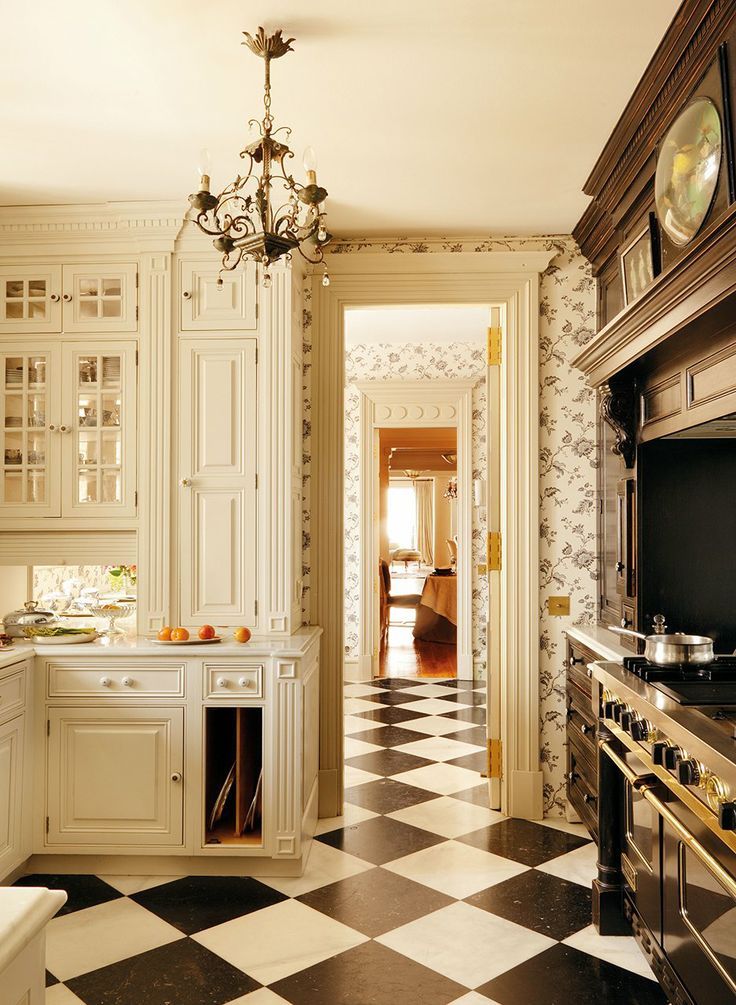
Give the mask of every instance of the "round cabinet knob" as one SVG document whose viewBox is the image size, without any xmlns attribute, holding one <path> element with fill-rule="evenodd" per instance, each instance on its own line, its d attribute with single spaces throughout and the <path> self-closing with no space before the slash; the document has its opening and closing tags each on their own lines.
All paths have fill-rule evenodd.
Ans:
<svg viewBox="0 0 736 1005">
<path fill-rule="evenodd" d="M 49 424 L 47 428 L 48 428 L 49 431 L 53 431 L 52 432 L 57 430 L 57 428 L 55 424 Z"/>
<path fill-rule="evenodd" d="M 190 300 L 192 295 L 190 291 L 183 291 L 182 295 L 185 300 Z"/>
<path fill-rule="evenodd" d="M 239 677 L 238 683 L 241 688 L 248 688 L 252 686 L 251 680 L 245 677 Z"/>
<path fill-rule="evenodd" d="M 112 680 L 108 677 L 104 676 L 100 678 L 99 683 L 102 687 L 109 688 L 112 684 Z"/>
<path fill-rule="evenodd" d="M 127 688 L 131 688 L 134 686 L 135 682 L 133 678 L 129 676 L 124 676 L 121 681 L 122 685 Z"/>
<path fill-rule="evenodd" d="M 172 772 L 171 778 L 172 782 L 179 783 L 182 779 L 182 773 L 178 771 Z"/>
<path fill-rule="evenodd" d="M 216 681 L 216 686 L 221 689 L 227 688 L 228 682 L 226 678 L 222 677 L 218 677 Z"/>
<path fill-rule="evenodd" d="M 620 561 L 616 563 L 615 568 L 616 572 L 620 573 L 623 572 L 624 568 L 625 568 L 624 563 Z"/>
<path fill-rule="evenodd" d="M 49 299 L 53 302 L 59 302 L 61 296 L 57 293 L 51 293 Z"/>
<path fill-rule="evenodd" d="M 192 486 L 192 478 L 181 478 L 179 483 L 182 488 L 188 488 Z"/>
<path fill-rule="evenodd" d="M 62 300 L 67 303 L 72 301 L 72 295 L 68 293 L 64 293 L 62 297 Z"/>
<path fill-rule="evenodd" d="M 630 627 L 632 623 L 631 619 L 625 617 L 625 616 L 621 618 L 621 620 L 620 624 L 622 628 L 626 628 Z"/>
<path fill-rule="evenodd" d="M 59 426 L 59 431 L 62 433 L 66 433 L 70 431 L 70 427 L 66 425 L 63 424 Z"/>
</svg>

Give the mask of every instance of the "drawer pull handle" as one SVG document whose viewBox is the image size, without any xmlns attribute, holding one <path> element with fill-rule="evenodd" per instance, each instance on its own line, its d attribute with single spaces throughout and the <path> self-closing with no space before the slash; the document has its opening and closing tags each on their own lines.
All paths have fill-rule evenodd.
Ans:
<svg viewBox="0 0 736 1005">
<path fill-rule="evenodd" d="M 128 676 L 123 677 L 121 682 L 123 686 L 127 688 L 131 688 L 134 686 L 135 682 L 133 678 Z"/>
<path fill-rule="evenodd" d="M 182 773 L 178 771 L 172 772 L 171 778 L 172 782 L 179 783 L 182 779 Z"/>
<path fill-rule="evenodd" d="M 592 727 L 589 725 L 584 723 L 580 726 L 581 734 L 586 735 L 592 731 Z"/>
<path fill-rule="evenodd" d="M 216 681 L 216 687 L 223 689 L 228 686 L 228 682 L 226 678 L 222 677 L 218 677 Z"/>
<path fill-rule="evenodd" d="M 597 801 L 595 796 L 593 796 L 588 793 L 583 793 L 583 803 L 588 804 L 593 803 Z"/>
<path fill-rule="evenodd" d="M 241 688 L 248 688 L 252 686 L 251 680 L 245 677 L 239 677 L 238 683 Z"/>
<path fill-rule="evenodd" d="M 102 687 L 109 688 L 112 684 L 112 680 L 108 677 L 104 676 L 100 678 L 99 683 Z"/>
<path fill-rule="evenodd" d="M 570 665 L 574 666 L 579 664 L 583 664 L 586 660 L 582 657 L 571 656 L 569 661 Z"/>
</svg>

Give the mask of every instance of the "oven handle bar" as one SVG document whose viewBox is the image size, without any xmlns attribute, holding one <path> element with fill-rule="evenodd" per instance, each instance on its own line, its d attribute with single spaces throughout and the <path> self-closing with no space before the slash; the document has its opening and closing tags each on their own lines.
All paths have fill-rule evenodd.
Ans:
<svg viewBox="0 0 736 1005">
<path fill-rule="evenodd" d="M 607 741 L 601 741 L 598 746 L 606 754 L 636 791 L 640 792 L 656 811 L 672 828 L 680 839 L 700 860 L 728 892 L 732 898 L 736 898 L 736 880 L 698 840 L 670 809 L 654 792 L 653 788 L 661 784 L 655 775 L 649 774 L 640 775 L 633 771 L 626 762 Z"/>
</svg>

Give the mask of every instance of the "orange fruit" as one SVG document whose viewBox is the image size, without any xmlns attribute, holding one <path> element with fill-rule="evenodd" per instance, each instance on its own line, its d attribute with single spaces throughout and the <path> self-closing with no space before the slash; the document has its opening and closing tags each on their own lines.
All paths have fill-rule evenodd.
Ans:
<svg viewBox="0 0 736 1005">
<path fill-rule="evenodd" d="M 185 641 L 189 639 L 189 632 L 186 628 L 182 627 L 178 627 L 173 629 L 171 633 L 171 641 Z"/>
<path fill-rule="evenodd" d="M 164 626 L 158 631 L 157 638 L 160 640 L 167 641 L 171 641 L 172 630 L 170 626 Z"/>
<path fill-rule="evenodd" d="M 249 628 L 245 627 L 237 627 L 234 632 L 234 637 L 237 642 L 244 643 L 249 641 L 251 637 L 251 632 Z"/>
<path fill-rule="evenodd" d="M 215 628 L 212 626 L 207 624 L 202 626 L 199 630 L 198 635 L 201 640 L 208 640 L 214 638 L 216 634 Z"/>
</svg>

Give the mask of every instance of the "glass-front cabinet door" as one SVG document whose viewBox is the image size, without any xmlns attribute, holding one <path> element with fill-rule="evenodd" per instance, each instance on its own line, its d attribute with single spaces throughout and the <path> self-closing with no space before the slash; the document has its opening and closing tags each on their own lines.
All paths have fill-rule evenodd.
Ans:
<svg viewBox="0 0 736 1005">
<path fill-rule="evenodd" d="M 65 265 L 63 269 L 63 332 L 72 333 L 88 332 L 99 334 L 110 332 L 134 332 L 137 328 L 137 268 L 134 264 L 104 263 L 98 264 Z"/>
<path fill-rule="evenodd" d="M 69 439 L 71 455 L 64 470 L 70 482 L 63 494 L 69 508 L 64 515 L 77 516 L 135 516 L 136 465 L 135 460 L 136 364 L 134 346 L 98 343 L 89 350 L 71 348 L 67 366 L 72 370 L 65 385 L 73 395 L 68 423 L 64 427 L 65 439 Z"/>
<path fill-rule="evenodd" d="M 60 459 L 63 435 L 60 429 L 61 349 L 38 347 L 32 352 L 17 347 L 0 347 L 0 436 L 2 440 L 2 478 L 0 482 L 0 517 L 51 517 L 60 515 Z"/>
<path fill-rule="evenodd" d="M 18 334 L 27 333 L 57 333 L 61 331 L 62 309 L 62 266 L 21 265 L 0 267 L 0 332 Z"/>
</svg>

